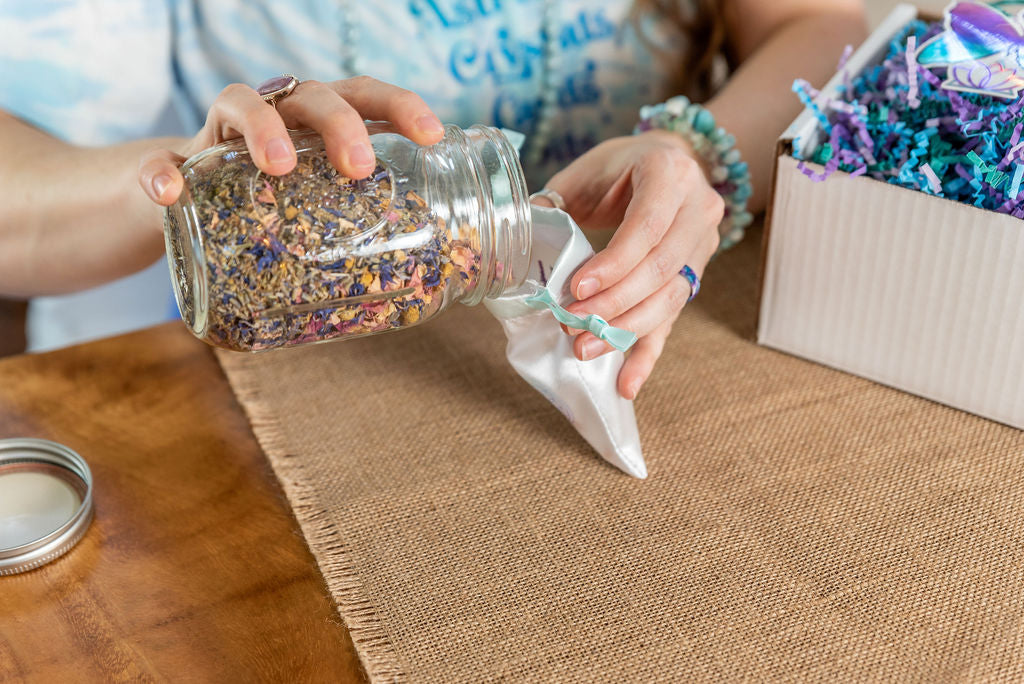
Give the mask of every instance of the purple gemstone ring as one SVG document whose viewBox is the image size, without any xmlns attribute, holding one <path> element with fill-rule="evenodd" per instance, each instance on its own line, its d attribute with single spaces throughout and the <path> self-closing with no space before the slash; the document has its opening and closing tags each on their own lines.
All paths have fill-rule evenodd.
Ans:
<svg viewBox="0 0 1024 684">
<path fill-rule="evenodd" d="M 701 283 L 699 278 L 692 268 L 688 265 L 684 265 L 684 266 L 680 273 L 688 282 L 691 289 L 691 293 L 686 303 L 688 303 L 694 299 L 700 291 Z"/>
<path fill-rule="evenodd" d="M 256 87 L 257 93 L 269 104 L 276 106 L 277 102 L 292 93 L 296 87 L 300 82 L 294 75 L 288 74 L 283 75 L 271 78 L 263 82 Z"/>
</svg>

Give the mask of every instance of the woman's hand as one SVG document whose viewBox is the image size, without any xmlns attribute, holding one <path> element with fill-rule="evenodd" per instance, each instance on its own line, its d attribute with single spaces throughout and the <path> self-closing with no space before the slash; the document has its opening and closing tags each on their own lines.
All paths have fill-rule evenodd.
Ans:
<svg viewBox="0 0 1024 684">
<path fill-rule="evenodd" d="M 441 122 L 420 97 L 412 92 L 364 76 L 330 83 L 304 81 L 274 106 L 265 102 L 253 88 L 240 84 L 229 85 L 220 94 L 209 111 L 204 127 L 180 150 L 156 150 L 145 155 L 140 164 L 138 179 L 144 191 L 157 204 L 167 206 L 176 201 L 184 185 L 179 166 L 189 156 L 223 141 L 243 137 L 257 167 L 269 175 L 283 175 L 296 167 L 296 151 L 285 129 L 310 128 L 320 133 L 324 139 L 328 158 L 340 173 L 355 179 L 367 177 L 375 167 L 375 158 L 364 123 L 365 118 L 392 122 L 400 133 L 424 146 L 438 143 L 445 134 Z"/>
<path fill-rule="evenodd" d="M 576 315 L 598 314 L 615 326 L 635 332 L 640 338 L 627 359 L 618 378 L 619 394 L 632 400 L 650 374 L 663 349 L 671 327 L 691 294 L 690 284 L 679 272 L 688 264 L 700 277 L 719 244 L 718 226 L 725 210 L 723 200 L 707 181 L 705 172 L 682 136 L 666 131 L 651 131 L 639 135 L 612 139 L 600 144 L 553 177 L 547 186 L 561 194 L 572 217 L 584 228 L 618 228 L 607 247 L 580 268 L 571 281 L 572 291 L 579 301 L 566 308 Z M 577 336 L 573 349 L 580 360 L 591 360 L 611 350 L 608 345 L 591 334 L 569 330 Z"/>
</svg>

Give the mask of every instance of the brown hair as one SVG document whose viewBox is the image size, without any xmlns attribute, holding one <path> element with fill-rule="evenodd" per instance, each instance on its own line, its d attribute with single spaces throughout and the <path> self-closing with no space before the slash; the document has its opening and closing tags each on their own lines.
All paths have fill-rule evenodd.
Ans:
<svg viewBox="0 0 1024 684">
<path fill-rule="evenodd" d="M 725 18 L 720 0 L 635 0 L 632 13 L 634 24 L 643 15 L 653 15 L 674 23 L 687 39 L 683 54 L 667 54 L 664 50 L 660 50 L 662 58 L 674 75 L 673 93 L 685 94 L 698 101 L 703 101 L 713 94 L 720 78 L 722 59 L 727 56 L 727 34 Z"/>
</svg>

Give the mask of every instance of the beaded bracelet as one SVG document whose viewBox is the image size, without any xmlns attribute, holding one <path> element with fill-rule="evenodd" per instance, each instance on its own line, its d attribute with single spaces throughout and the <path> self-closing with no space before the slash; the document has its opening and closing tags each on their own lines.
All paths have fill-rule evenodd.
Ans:
<svg viewBox="0 0 1024 684">
<path fill-rule="evenodd" d="M 670 99 L 666 103 L 641 108 L 639 121 L 633 133 L 640 133 L 655 129 L 674 131 L 684 137 L 711 168 L 711 185 L 724 198 L 726 206 L 725 215 L 719 229 L 721 237 L 720 251 L 731 247 L 743 238 L 745 229 L 753 221 L 753 216 L 747 210 L 747 205 L 752 192 L 752 188 L 748 165 L 742 161 L 739 150 L 735 148 L 736 138 L 717 126 L 713 114 L 698 103 L 692 103 L 686 96 L 678 96 Z"/>
</svg>

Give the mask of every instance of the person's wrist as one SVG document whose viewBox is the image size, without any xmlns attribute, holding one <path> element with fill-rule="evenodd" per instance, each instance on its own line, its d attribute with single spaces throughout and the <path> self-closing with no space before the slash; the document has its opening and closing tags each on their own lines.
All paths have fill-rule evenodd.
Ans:
<svg viewBox="0 0 1024 684">
<path fill-rule="evenodd" d="M 652 131 L 662 131 L 674 134 L 686 141 L 692 149 L 694 158 L 703 161 L 706 175 L 711 185 L 722 197 L 726 205 L 725 216 L 719 228 L 722 239 L 720 249 L 728 248 L 743 238 L 746 226 L 750 224 L 753 218 L 747 210 L 747 204 L 753 193 L 748 166 L 742 159 L 734 137 L 717 125 L 713 114 L 701 105 L 693 102 L 683 96 L 677 96 L 662 104 L 641 108 L 639 121 L 634 131 L 635 134 L 645 134 Z"/>
<path fill-rule="evenodd" d="M 706 159 L 695 151 L 694 146 L 684 137 L 670 130 L 658 129 L 651 129 L 637 134 L 637 137 L 655 141 L 660 145 L 680 150 L 695 161 L 710 184 L 712 180 L 711 174 L 712 168 Z"/>
</svg>

